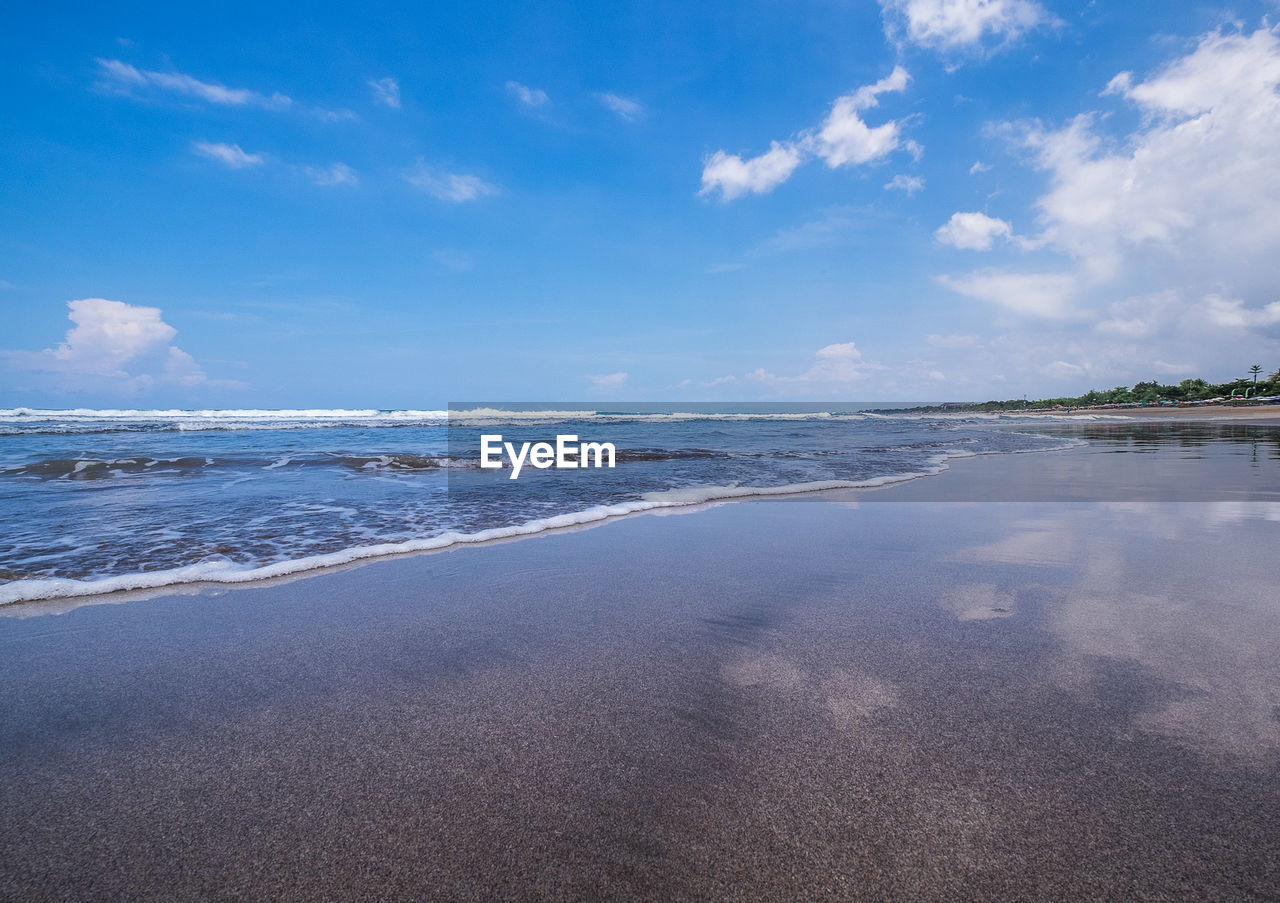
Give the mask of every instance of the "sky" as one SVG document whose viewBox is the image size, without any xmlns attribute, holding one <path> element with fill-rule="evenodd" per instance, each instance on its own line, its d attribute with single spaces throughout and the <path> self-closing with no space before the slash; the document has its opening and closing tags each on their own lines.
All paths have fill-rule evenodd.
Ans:
<svg viewBox="0 0 1280 903">
<path fill-rule="evenodd" d="M 1065 395 L 1144 380 L 1229 379 L 1280 366 L 1280 7 L 1274 2 L 1221 5 L 1059 0 L 918 0 L 698 3 L 653 2 L 362 4 L 36 4 L 12 11 L 0 41 L 0 161 L 0 407 L 438 408 L 462 400 L 974 400 Z"/>
</svg>

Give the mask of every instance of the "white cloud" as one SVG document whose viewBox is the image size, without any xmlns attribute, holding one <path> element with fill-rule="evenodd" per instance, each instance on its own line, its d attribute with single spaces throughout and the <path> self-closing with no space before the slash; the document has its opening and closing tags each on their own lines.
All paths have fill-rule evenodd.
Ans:
<svg viewBox="0 0 1280 903">
<path fill-rule="evenodd" d="M 475 175 L 452 173 L 420 163 L 416 168 L 403 176 L 408 183 L 427 192 L 438 199 L 453 203 L 462 203 L 498 194 L 498 188 Z"/>
<path fill-rule="evenodd" d="M 935 234 L 938 241 L 959 249 L 978 250 L 987 250 L 991 248 L 996 238 L 1010 239 L 1013 235 L 1011 224 L 1001 219 L 991 217 L 979 212 L 958 212 L 953 214 L 949 221 L 937 230 Z"/>
<path fill-rule="evenodd" d="M 241 169 L 260 165 L 265 162 L 265 156 L 259 153 L 247 153 L 237 144 L 202 142 L 193 142 L 192 147 L 193 152 L 199 155 L 216 161 L 232 169 Z"/>
<path fill-rule="evenodd" d="M 1016 245 L 1067 258 L 1057 267 L 1041 262 L 1034 272 L 989 269 L 939 280 L 959 293 L 1035 319 L 1035 327 L 1013 320 L 1002 359 L 991 358 L 992 366 L 1023 373 L 1042 372 L 1080 388 L 1151 377 L 1156 360 L 1173 361 L 1168 372 L 1184 373 L 1196 362 L 1207 377 L 1232 375 L 1242 358 L 1268 360 L 1280 354 L 1280 292 L 1274 262 L 1280 254 L 1280 35 L 1265 26 L 1250 33 L 1210 33 L 1151 74 L 1119 73 L 1102 92 L 1142 114 L 1135 125 L 1116 132 L 1117 118 L 1086 112 L 1055 128 L 1037 123 L 1005 127 L 993 133 L 1032 153 L 1031 164 L 1047 174 L 1048 184 L 1035 203 L 1039 233 L 1027 241 L 998 220 L 951 221 L 937 237 L 958 246 L 983 247 L 1005 237 Z M 1079 373 L 1062 366 L 1047 372 L 1043 361 L 1071 364 Z"/>
<path fill-rule="evenodd" d="M 803 389 L 823 386 L 837 387 L 855 382 L 864 378 L 872 371 L 884 369 L 879 365 L 866 361 L 854 342 L 827 345 L 815 352 L 813 362 L 809 369 L 795 376 L 779 376 L 760 367 L 746 374 L 744 378 L 752 382 L 765 384 L 778 388 Z"/>
<path fill-rule="evenodd" d="M 346 185 L 353 186 L 359 184 L 359 179 L 355 171 L 347 164 L 339 162 L 327 167 L 316 168 L 312 167 L 304 167 L 304 172 L 316 185 L 327 187 Z"/>
<path fill-rule="evenodd" d="M 148 88 L 193 98 L 217 105 L 240 106 L 255 106 L 270 109 L 281 109 L 292 105 L 291 97 L 278 93 L 267 95 L 247 89 L 229 88 L 215 82 L 203 81 L 182 73 L 142 70 L 118 60 L 97 59 L 102 86 L 125 93 Z"/>
<path fill-rule="evenodd" d="M 190 354 L 175 346 L 168 347 L 163 373 L 163 381 L 188 387 L 206 385 L 209 381 L 208 376 Z"/>
<path fill-rule="evenodd" d="M 645 115 L 646 109 L 643 104 L 633 99 L 623 97 L 611 92 L 596 93 L 596 98 L 607 108 L 622 118 L 628 121 L 634 121 Z"/>
<path fill-rule="evenodd" d="M 925 185 L 925 181 L 922 177 L 899 174 L 893 177 L 889 182 L 884 185 L 884 189 L 889 190 L 902 190 L 909 196 L 923 189 Z"/>
<path fill-rule="evenodd" d="M 58 347 L 37 352 L 17 351 L 4 352 L 5 359 L 16 369 L 51 374 L 59 388 L 127 392 L 145 391 L 158 383 L 185 386 L 240 387 L 235 381 L 210 380 L 192 356 L 171 343 L 178 331 L 163 320 L 161 309 L 97 298 L 68 301 L 69 318 L 73 324 Z M 159 370 L 159 378 L 138 369 Z"/>
<path fill-rule="evenodd" d="M 1273 326 L 1280 323 L 1280 301 L 1275 301 L 1256 309 L 1247 308 L 1242 300 L 1226 298 L 1213 293 L 1204 299 L 1204 311 L 1206 319 L 1211 325 L 1226 329 L 1246 330 L 1252 328 Z"/>
<path fill-rule="evenodd" d="M 832 168 L 846 165 L 866 163 L 886 156 L 900 145 L 900 123 L 892 120 L 871 128 L 860 117 L 859 112 L 879 106 L 879 94 L 905 91 L 911 77 L 903 67 L 897 65 L 890 75 L 871 85 L 862 87 L 851 93 L 837 99 L 813 141 L 813 150 Z"/>
<path fill-rule="evenodd" d="M 506 86 L 507 91 L 526 107 L 535 108 L 546 105 L 549 101 L 549 97 L 544 90 L 529 87 L 515 81 L 507 81 Z"/>
<path fill-rule="evenodd" d="M 993 270 L 984 270 L 957 277 L 945 276 L 939 280 L 946 286 L 962 294 L 991 303 L 1017 314 L 1054 319 L 1070 317 L 1078 313 L 1071 304 L 1079 288 L 1077 278 L 1071 273 L 1022 273 Z"/>
<path fill-rule="evenodd" d="M 991 165 L 986 164 L 981 161 L 975 161 L 971 166 L 968 171 L 970 175 L 973 175 L 986 172 L 992 169 Z"/>
<path fill-rule="evenodd" d="M 588 377 L 594 388 L 604 390 L 611 390 L 620 388 L 627 380 L 630 375 L 626 372 L 616 372 L 614 373 L 599 375 L 589 375 Z"/>
<path fill-rule="evenodd" d="M 216 82 L 202 80 L 181 72 L 144 70 L 118 60 L 97 58 L 99 80 L 95 84 L 99 90 L 139 99 L 165 94 L 219 106 L 256 108 L 274 111 L 291 110 L 329 122 L 347 121 L 357 119 L 357 114 L 347 108 L 334 110 L 297 104 L 291 97 L 279 92 L 268 94 L 244 88 L 231 88 Z"/>
<path fill-rule="evenodd" d="M 393 109 L 401 109 L 401 98 L 400 87 L 397 79 L 393 77 L 385 77 L 380 79 L 369 79 L 367 83 L 372 90 L 374 101 Z"/>
<path fill-rule="evenodd" d="M 863 378 L 868 367 L 854 341 L 826 346 L 816 352 L 814 365 L 799 378 L 803 380 L 818 382 L 846 382 Z"/>
<path fill-rule="evenodd" d="M 91 372 L 110 372 L 156 346 L 166 345 L 176 334 L 176 329 L 162 321 L 162 312 L 159 308 L 136 306 L 104 299 L 91 298 L 68 301 L 69 318 L 75 325 L 68 331 L 64 340 L 57 348 L 47 352 L 61 363 Z"/>
<path fill-rule="evenodd" d="M 719 189 L 723 200 L 731 200 L 747 192 L 760 194 L 769 192 L 775 187 L 788 179 L 802 161 L 801 151 L 793 144 L 781 144 L 773 142 L 769 151 L 756 157 L 745 160 L 736 155 L 730 155 L 723 151 L 718 151 L 706 160 L 702 176 L 702 187 L 699 193 L 705 195 Z"/>
<path fill-rule="evenodd" d="M 1033 0 L 881 0 L 887 35 L 894 40 L 906 40 L 917 45 L 944 50 L 979 48 L 988 36 L 1006 44 L 1038 27 L 1057 24 L 1056 18 Z"/>
<path fill-rule="evenodd" d="M 836 99 L 824 122 L 816 129 L 802 132 L 785 141 L 772 141 L 768 152 L 748 159 L 719 150 L 705 158 L 700 195 L 707 195 L 719 190 L 722 200 L 728 201 L 747 193 L 767 193 L 790 177 L 800 165 L 813 156 L 820 158 L 831 168 L 876 162 L 901 147 L 919 157 L 920 146 L 912 141 L 902 141 L 900 121 L 891 120 L 878 126 L 870 126 L 858 115 L 863 111 L 878 106 L 880 94 L 904 91 L 910 79 L 906 70 L 898 65 L 888 77 Z"/>
<path fill-rule="evenodd" d="M 1203 270 L 1226 271 L 1232 266 L 1253 265 L 1280 250 L 1280 166 L 1275 165 L 1280 148 L 1280 45 L 1275 31 L 1259 29 L 1252 34 L 1212 34 L 1202 39 L 1194 52 L 1174 62 L 1146 81 L 1135 83 L 1130 75 L 1112 80 L 1108 90 L 1133 102 L 1147 115 L 1141 127 L 1115 146 L 1097 133 L 1098 118 L 1085 113 L 1060 130 L 1028 129 L 1023 141 L 1035 152 L 1037 165 L 1050 174 L 1050 191 L 1037 201 L 1046 241 L 1080 260 L 1099 279 L 1111 278 L 1137 253 L 1156 253 Z"/>
</svg>

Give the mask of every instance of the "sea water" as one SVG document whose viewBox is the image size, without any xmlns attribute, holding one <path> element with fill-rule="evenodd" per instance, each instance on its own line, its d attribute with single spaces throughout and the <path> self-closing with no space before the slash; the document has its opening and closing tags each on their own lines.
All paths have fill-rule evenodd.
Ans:
<svg viewBox="0 0 1280 903">
<path fill-rule="evenodd" d="M 531 533 L 641 511 L 733 498 L 875 485 L 937 473 L 951 457 L 1058 449 L 1075 440 L 1035 433 L 1043 418 L 876 413 L 850 405 L 598 406 L 458 406 L 451 410 L 0 410 L 0 603 L 201 581 L 240 582 L 365 558 Z M 559 433 L 616 445 L 614 469 L 528 471 L 517 482 L 479 467 L 480 435 L 497 433 L 512 441 L 552 441 Z"/>
</svg>

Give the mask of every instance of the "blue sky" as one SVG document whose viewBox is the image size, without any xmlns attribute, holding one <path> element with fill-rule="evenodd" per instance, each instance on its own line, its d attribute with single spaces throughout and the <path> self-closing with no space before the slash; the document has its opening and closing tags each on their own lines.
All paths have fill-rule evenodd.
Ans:
<svg viewBox="0 0 1280 903">
<path fill-rule="evenodd" d="M 1274 2 L 1233 6 L 1008 0 L 891 0 L 868 2 L 361 5 L 295 9 L 221 4 L 196 11 L 171 5 L 60 5 L 17 11 L 0 40 L 5 97 L 0 194 L 0 406 L 435 407 L 462 399 L 969 399 L 1067 393 L 1149 379 L 1241 376 L 1251 363 L 1280 367 L 1280 99 L 1280 47 Z"/>
</svg>

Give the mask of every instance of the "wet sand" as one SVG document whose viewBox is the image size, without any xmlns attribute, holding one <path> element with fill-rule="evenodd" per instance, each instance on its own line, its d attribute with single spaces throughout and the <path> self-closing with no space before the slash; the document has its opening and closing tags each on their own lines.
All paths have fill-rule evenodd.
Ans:
<svg viewBox="0 0 1280 903">
<path fill-rule="evenodd" d="M 1198 444 L 1130 436 L 1077 451 L 958 460 L 948 474 L 874 493 L 730 504 L 682 516 L 637 516 L 585 531 L 376 563 L 279 585 L 193 593 L 0 620 L 0 899 L 84 899 L 1274 899 L 1280 871 L 1280 602 L 1274 558 L 1280 531 L 1275 440 L 1225 435 Z M 1076 485 L 1081 467 L 1095 474 L 1087 502 L 1011 492 L 1005 502 L 956 501 L 1033 476 L 1038 487 Z M 1138 476 L 1153 472 L 1214 490 L 1190 502 L 1147 497 Z"/>
</svg>

